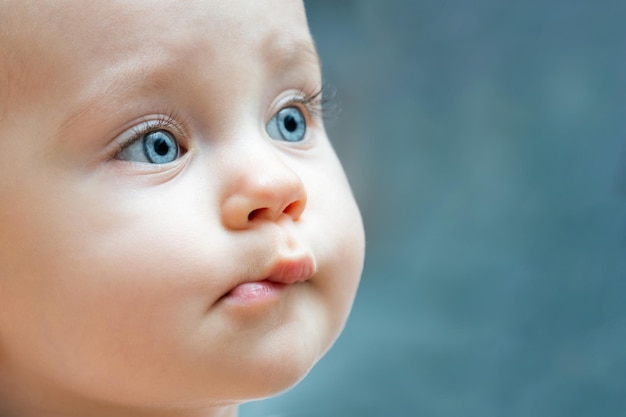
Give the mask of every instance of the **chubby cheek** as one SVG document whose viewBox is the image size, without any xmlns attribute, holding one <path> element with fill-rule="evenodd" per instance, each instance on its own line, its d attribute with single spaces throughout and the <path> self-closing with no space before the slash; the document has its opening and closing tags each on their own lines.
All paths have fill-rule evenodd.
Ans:
<svg viewBox="0 0 626 417">
<path fill-rule="evenodd" d="M 95 184 L 88 193 L 81 186 L 72 193 L 58 189 L 43 201 L 44 188 L 28 195 L 38 197 L 23 201 L 22 209 L 10 213 L 15 226 L 11 260 L 6 259 L 10 276 L 2 277 L 5 290 L 1 300 L 11 320 L 0 319 L 7 346 L 22 362 L 33 361 L 33 367 L 82 391 L 92 389 L 97 392 L 118 390 L 128 380 L 127 394 L 131 397 L 134 390 L 149 388 L 158 392 L 158 385 L 164 375 L 169 375 L 169 381 L 176 380 L 172 367 L 185 368 L 185 355 L 195 352 L 186 346 L 194 330 L 199 328 L 211 301 L 222 287 L 218 280 L 229 266 L 210 260 L 227 259 L 217 239 L 202 239 L 198 237 L 217 232 L 209 230 L 202 234 L 199 228 L 211 228 L 210 219 L 191 221 L 181 199 L 166 199 L 155 207 L 153 196 L 139 193 L 113 195 Z M 2 239 L 2 249 L 8 249 L 8 242 Z M 198 256 L 198 252 L 212 255 L 216 258 Z M 95 380 L 101 381 L 98 387 L 89 386 Z"/>
<path fill-rule="evenodd" d="M 363 266 L 365 247 L 365 239 L 361 216 L 342 168 L 334 156 L 328 159 L 323 166 L 313 171 L 307 176 L 308 180 L 307 188 L 309 197 L 307 206 L 308 214 L 302 217 L 304 221 L 310 221 L 308 228 L 310 240 L 314 246 L 320 268 L 319 287 L 323 298 L 330 307 L 326 310 L 325 321 L 330 326 L 335 338 L 343 327 L 353 303 Z M 322 177 L 318 172 L 325 172 Z"/>
</svg>

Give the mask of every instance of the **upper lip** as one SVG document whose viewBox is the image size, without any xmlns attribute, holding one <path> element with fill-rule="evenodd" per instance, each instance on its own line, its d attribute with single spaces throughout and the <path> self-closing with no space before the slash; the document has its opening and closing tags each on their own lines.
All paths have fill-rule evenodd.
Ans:
<svg viewBox="0 0 626 417">
<path fill-rule="evenodd" d="M 307 254 L 298 256 L 281 258 L 272 265 L 269 274 L 263 279 L 271 282 L 285 284 L 292 284 L 305 281 L 309 279 L 314 275 L 316 268 L 315 262 L 312 256 Z"/>
<path fill-rule="evenodd" d="M 221 299 L 229 294 L 235 288 L 240 285 L 247 283 L 266 281 L 281 284 L 288 285 L 309 280 L 316 272 L 316 263 L 312 255 L 308 253 L 300 253 L 289 256 L 281 256 L 269 265 L 268 269 L 257 277 L 239 280 L 224 293 L 220 298 Z"/>
</svg>

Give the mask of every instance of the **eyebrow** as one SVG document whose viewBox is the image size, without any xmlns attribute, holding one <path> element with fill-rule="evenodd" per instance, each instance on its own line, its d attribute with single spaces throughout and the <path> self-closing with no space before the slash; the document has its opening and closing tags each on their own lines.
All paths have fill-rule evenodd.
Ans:
<svg viewBox="0 0 626 417">
<path fill-rule="evenodd" d="M 116 108 L 128 102 L 128 96 L 150 96 L 168 88 L 172 83 L 176 83 L 180 76 L 179 72 L 171 62 L 163 65 L 158 65 L 153 68 L 145 68 L 139 69 L 132 67 L 114 71 L 115 76 L 96 87 L 95 91 L 89 92 L 84 100 L 77 106 L 57 129 L 57 135 L 69 129 L 86 114 L 109 108 Z"/>
<path fill-rule="evenodd" d="M 285 68 L 296 67 L 304 65 L 313 65 L 321 70 L 321 60 L 314 43 L 311 39 L 307 40 L 303 39 L 285 41 L 281 39 L 280 34 L 274 34 L 267 37 L 262 45 L 261 50 L 263 60 L 270 63 L 270 65 L 275 72 Z"/>
<path fill-rule="evenodd" d="M 116 73 L 113 82 L 107 82 L 97 87 L 95 91 L 89 94 L 80 104 L 64 121 L 57 129 L 57 136 L 69 129 L 86 114 L 106 108 L 115 108 L 127 102 L 129 95 L 135 96 L 151 96 L 169 88 L 179 82 L 184 75 L 178 66 L 179 60 L 175 60 L 168 62 L 160 63 L 152 67 L 144 68 L 131 67 L 112 71 Z M 321 72 L 321 61 L 313 41 L 304 39 L 284 41 L 284 34 L 281 39 L 280 34 L 273 34 L 265 39 L 260 49 L 260 60 L 273 72 L 286 72 L 301 68 L 314 68 Z M 121 76 L 127 72 L 128 76 Z"/>
</svg>

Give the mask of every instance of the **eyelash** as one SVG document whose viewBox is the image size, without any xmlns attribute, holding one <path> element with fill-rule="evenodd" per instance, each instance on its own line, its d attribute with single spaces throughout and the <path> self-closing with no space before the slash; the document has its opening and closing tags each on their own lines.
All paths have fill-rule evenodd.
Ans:
<svg viewBox="0 0 626 417">
<path fill-rule="evenodd" d="M 323 83 L 321 87 L 312 93 L 307 93 L 301 89 L 291 100 L 281 107 L 283 108 L 295 105 L 299 105 L 305 108 L 308 113 L 315 119 L 322 120 L 326 120 L 335 115 L 335 113 L 338 109 L 332 103 L 335 96 L 335 90 L 325 83 Z"/>
<path fill-rule="evenodd" d="M 131 136 L 126 140 L 119 144 L 113 153 L 113 158 L 120 153 L 147 134 L 159 130 L 164 130 L 171 133 L 177 140 L 182 137 L 186 137 L 184 132 L 188 131 L 187 126 L 187 119 L 183 118 L 181 119 L 176 112 L 170 110 L 159 114 L 156 119 L 145 119 L 139 124 L 135 126 L 131 129 Z"/>
<path fill-rule="evenodd" d="M 166 111 L 153 120 L 145 119 L 142 123 L 132 128 L 131 136 L 120 144 L 112 153 L 111 158 L 113 158 L 148 133 L 159 130 L 165 130 L 173 134 L 176 139 L 185 136 L 184 132 L 188 131 L 187 126 L 187 120 L 183 119 L 179 122 L 176 120 L 181 120 L 176 112 L 172 111 Z M 321 120 L 327 120 L 330 116 L 334 116 L 338 109 L 336 106 L 330 105 L 335 95 L 335 90 L 323 82 L 322 87 L 312 93 L 307 93 L 302 89 L 281 107 L 284 108 L 296 105 L 304 108 L 309 115 L 314 119 Z"/>
</svg>

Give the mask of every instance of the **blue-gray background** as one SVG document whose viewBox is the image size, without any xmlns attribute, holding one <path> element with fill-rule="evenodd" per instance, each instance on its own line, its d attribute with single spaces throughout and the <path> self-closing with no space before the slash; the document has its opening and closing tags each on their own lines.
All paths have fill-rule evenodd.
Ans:
<svg viewBox="0 0 626 417">
<path fill-rule="evenodd" d="M 344 112 L 328 128 L 362 209 L 369 241 L 365 271 L 352 315 L 339 342 L 299 386 L 276 398 L 242 406 L 241 417 L 496 416 L 626 416 L 626 1 L 547 0 L 311 0 L 307 2 L 311 28 L 323 60 L 326 79 L 335 86 Z"/>
</svg>

